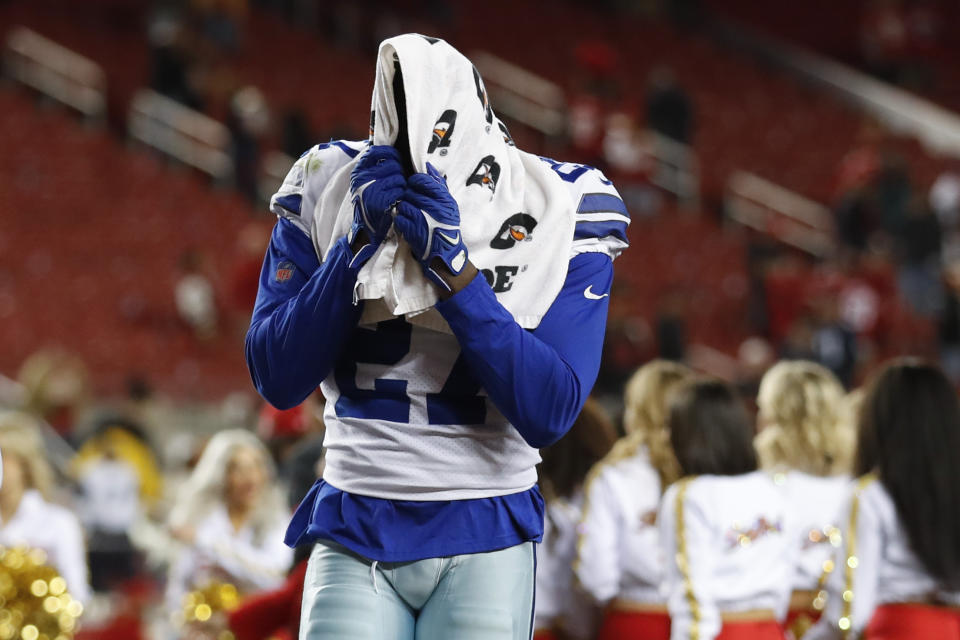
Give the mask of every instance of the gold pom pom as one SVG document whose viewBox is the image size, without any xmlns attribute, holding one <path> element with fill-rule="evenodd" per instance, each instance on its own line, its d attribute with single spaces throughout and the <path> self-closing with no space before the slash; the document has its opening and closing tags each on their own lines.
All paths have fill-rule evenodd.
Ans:
<svg viewBox="0 0 960 640">
<path fill-rule="evenodd" d="M 56 570 L 47 564 L 47 556 L 41 549 L 7 548 L 0 546 L 0 640 L 71 640 L 77 625 L 77 619 L 82 615 L 83 607 L 78 601 L 72 599 L 66 589 L 66 583 Z"/>
<path fill-rule="evenodd" d="M 241 596 L 234 584 L 224 582 L 212 581 L 201 587 L 190 592 L 184 597 L 181 623 L 193 630 L 193 636 L 213 640 L 234 640 L 234 635 L 227 627 L 227 617 L 230 612 L 237 608 L 240 602 Z"/>
</svg>

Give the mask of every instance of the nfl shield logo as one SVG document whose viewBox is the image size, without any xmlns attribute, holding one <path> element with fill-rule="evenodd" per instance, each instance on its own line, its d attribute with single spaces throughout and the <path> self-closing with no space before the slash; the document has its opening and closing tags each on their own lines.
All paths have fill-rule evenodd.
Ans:
<svg viewBox="0 0 960 640">
<path fill-rule="evenodd" d="M 290 280 L 294 272 L 294 264 L 288 261 L 283 261 L 278 267 L 275 276 L 275 281 L 282 283 Z"/>
</svg>

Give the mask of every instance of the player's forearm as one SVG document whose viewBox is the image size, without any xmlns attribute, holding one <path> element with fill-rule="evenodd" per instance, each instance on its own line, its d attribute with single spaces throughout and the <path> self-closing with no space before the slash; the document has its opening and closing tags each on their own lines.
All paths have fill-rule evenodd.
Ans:
<svg viewBox="0 0 960 640">
<path fill-rule="evenodd" d="M 544 447 L 556 441 L 570 428 L 595 382 L 599 367 L 606 321 L 607 295 L 586 296 L 585 291 L 609 291 L 613 275 L 611 259 L 601 254 L 584 254 L 571 259 L 563 287 L 534 331 L 523 330 L 498 300 L 482 277 L 476 277 L 464 288 L 437 306 L 456 336 L 475 376 L 481 383 L 496 406 L 511 421 L 530 446 Z"/>
<path fill-rule="evenodd" d="M 582 392 L 583 386 L 576 373 L 554 348 L 520 327 L 498 301 L 482 277 L 476 276 L 468 286 L 437 306 L 456 336 L 474 374 L 498 409 L 507 417 L 529 445 L 539 448 L 548 446 L 560 438 L 569 429 L 582 407 L 585 397 Z"/>
<path fill-rule="evenodd" d="M 349 266 L 351 252 L 343 239 L 336 244 L 324 262 L 296 295 L 255 316 L 246 337 L 246 359 L 254 384 L 263 397 L 280 410 L 296 406 L 312 393 L 331 371 L 343 345 L 359 319 L 362 307 L 354 304 L 352 298 L 357 270 Z"/>
<path fill-rule="evenodd" d="M 469 259 L 460 274 L 453 275 L 439 259 L 435 259 L 432 263 L 431 266 L 445 282 L 450 290 L 437 289 L 440 300 L 448 300 L 454 295 L 467 287 L 478 274 L 478 270 Z"/>
</svg>

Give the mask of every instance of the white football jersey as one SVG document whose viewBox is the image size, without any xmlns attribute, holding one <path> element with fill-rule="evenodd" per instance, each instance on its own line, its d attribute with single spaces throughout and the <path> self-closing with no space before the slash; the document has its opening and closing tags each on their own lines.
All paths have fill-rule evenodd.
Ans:
<svg viewBox="0 0 960 640">
<path fill-rule="evenodd" d="M 320 385 L 327 402 L 324 414 L 326 458 L 324 479 L 341 491 L 380 498 L 431 500 L 467 499 L 515 493 L 531 488 L 537 481 L 535 466 L 540 460 L 538 451 L 530 447 L 482 392 L 464 365 L 454 368 L 461 352 L 456 337 L 394 320 L 354 333 L 354 345 L 348 345 L 334 373 Z M 377 389 L 378 402 L 355 403 L 351 400 L 369 398 Z M 363 361 L 364 354 L 369 353 L 380 363 Z"/>
<path fill-rule="evenodd" d="M 359 327 L 345 346 L 333 373 L 320 385 L 327 402 L 324 415 L 326 458 L 324 479 L 335 488 L 353 494 L 396 500 L 456 500 L 499 496 L 526 491 L 536 484 L 539 455 L 488 399 L 460 357 L 460 346 L 453 335 L 409 324 L 400 318 Z M 582 253 L 599 252 L 614 258 L 627 246 L 626 233 L 629 216 L 613 185 L 595 168 L 543 159 L 558 173 L 569 190 L 576 231 L 567 260 Z M 271 210 L 310 236 L 314 209 L 330 178 L 362 150 L 366 142 L 335 142 L 314 146 L 295 163 L 278 193 L 271 200 Z M 483 272 L 495 293 L 508 286 L 519 270 L 520 266 Z"/>
</svg>

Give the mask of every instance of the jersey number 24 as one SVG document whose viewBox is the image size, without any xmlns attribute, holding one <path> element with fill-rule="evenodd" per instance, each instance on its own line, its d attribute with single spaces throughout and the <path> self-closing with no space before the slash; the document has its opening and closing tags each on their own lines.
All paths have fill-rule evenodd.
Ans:
<svg viewBox="0 0 960 640">
<path fill-rule="evenodd" d="M 407 380 L 391 378 L 376 378 L 373 389 L 361 389 L 356 385 L 357 365 L 362 364 L 396 365 L 409 353 L 413 327 L 402 318 L 377 323 L 375 329 L 360 328 L 356 329 L 334 370 L 335 380 L 340 392 L 335 408 L 337 416 L 405 423 L 409 422 L 411 401 L 407 393 Z M 478 395 L 481 386 L 471 374 L 462 352 L 455 362 L 443 386 L 438 393 L 429 393 L 425 395 L 428 423 L 435 425 L 473 425 L 484 424 L 486 419 L 486 399 Z"/>
</svg>

